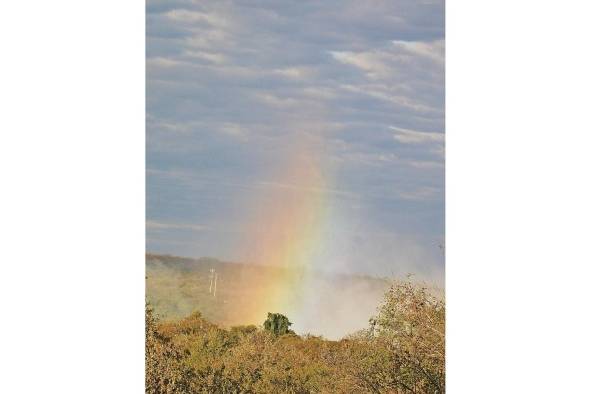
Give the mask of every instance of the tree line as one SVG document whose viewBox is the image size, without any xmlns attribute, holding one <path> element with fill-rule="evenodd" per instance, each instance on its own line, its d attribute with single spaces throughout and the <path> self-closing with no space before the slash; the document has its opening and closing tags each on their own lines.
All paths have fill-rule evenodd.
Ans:
<svg viewBox="0 0 591 394">
<path fill-rule="evenodd" d="M 425 287 L 409 282 L 394 283 L 386 293 L 376 315 L 370 320 L 367 328 L 337 341 L 332 341 L 310 335 L 297 335 L 289 328 L 292 324 L 286 316 L 270 312 L 261 326 L 238 326 L 225 329 L 209 322 L 198 312 L 177 321 L 159 321 L 150 306 L 146 304 L 146 354 L 146 393 L 445 393 L 445 302 L 429 293 Z"/>
</svg>

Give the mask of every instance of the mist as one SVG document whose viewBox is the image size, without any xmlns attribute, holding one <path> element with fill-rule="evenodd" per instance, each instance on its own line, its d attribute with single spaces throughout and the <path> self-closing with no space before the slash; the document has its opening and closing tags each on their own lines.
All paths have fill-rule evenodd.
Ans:
<svg viewBox="0 0 591 394">
<path fill-rule="evenodd" d="M 148 255 L 146 261 L 147 280 L 146 285 L 146 297 L 163 320 L 183 318 L 196 311 L 201 313 L 209 320 L 226 327 L 252 324 L 261 326 L 268 312 L 281 313 L 287 316 L 293 324 L 292 329 L 298 334 L 309 334 L 335 340 L 342 338 L 359 330 L 368 328 L 369 320 L 376 312 L 391 284 L 407 277 L 375 277 L 367 275 L 330 273 L 313 270 L 297 270 L 250 264 L 231 263 L 209 258 L 192 259 L 162 255 Z M 413 276 L 412 280 L 422 282 L 428 287 L 439 288 L 435 283 Z M 212 278 L 211 273 L 212 268 L 217 275 L 215 293 L 211 291 Z M 281 302 L 277 303 L 278 292 L 282 294 Z"/>
</svg>

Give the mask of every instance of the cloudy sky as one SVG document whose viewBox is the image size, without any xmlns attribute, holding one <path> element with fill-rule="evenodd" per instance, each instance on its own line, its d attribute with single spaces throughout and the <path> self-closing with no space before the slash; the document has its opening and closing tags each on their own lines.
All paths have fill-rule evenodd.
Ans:
<svg viewBox="0 0 591 394">
<path fill-rule="evenodd" d="M 256 200 L 280 190 L 297 190 L 301 193 L 321 193 L 331 207 L 325 257 L 327 270 L 385 275 L 412 273 L 441 281 L 443 276 L 443 258 L 439 246 L 444 238 L 444 1 L 430 0 L 349 1 L 263 0 L 224 1 L 147 0 L 147 251 L 197 257 L 209 256 L 232 260 L 245 260 L 239 246 L 254 211 L 261 212 Z M 281 169 L 293 154 L 294 146 L 304 146 L 304 159 L 315 162 L 325 181 L 320 185 L 281 176 Z"/>
</svg>

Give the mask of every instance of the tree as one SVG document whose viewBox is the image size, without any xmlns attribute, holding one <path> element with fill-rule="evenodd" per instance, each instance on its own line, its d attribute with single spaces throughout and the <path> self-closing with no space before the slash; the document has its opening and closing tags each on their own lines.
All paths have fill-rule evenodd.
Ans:
<svg viewBox="0 0 591 394">
<path fill-rule="evenodd" d="M 269 331 L 278 336 L 294 332 L 288 329 L 292 324 L 287 317 L 281 314 L 277 313 L 268 313 L 267 319 L 264 323 L 265 330 Z"/>
<path fill-rule="evenodd" d="M 392 361 L 391 377 L 395 387 L 413 392 L 438 393 L 445 393 L 445 301 L 430 294 L 425 287 L 415 285 L 410 282 L 403 282 L 392 286 L 386 294 L 384 302 L 379 309 L 379 313 L 372 321 L 372 333 L 379 348 L 389 350 Z"/>
</svg>

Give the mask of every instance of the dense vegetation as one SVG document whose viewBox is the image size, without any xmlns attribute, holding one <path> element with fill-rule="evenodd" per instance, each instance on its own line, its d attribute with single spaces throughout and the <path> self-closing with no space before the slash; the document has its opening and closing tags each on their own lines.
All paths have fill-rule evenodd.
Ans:
<svg viewBox="0 0 591 394">
<path fill-rule="evenodd" d="M 445 393 L 445 302 L 422 287 L 408 282 L 392 284 L 386 294 L 376 316 L 370 320 L 369 327 L 338 341 L 331 341 L 310 335 L 298 336 L 288 329 L 290 323 L 286 316 L 271 313 L 262 326 L 238 326 L 225 329 L 209 322 L 198 311 L 180 320 L 158 321 L 150 305 L 146 305 L 146 393 Z"/>
</svg>

